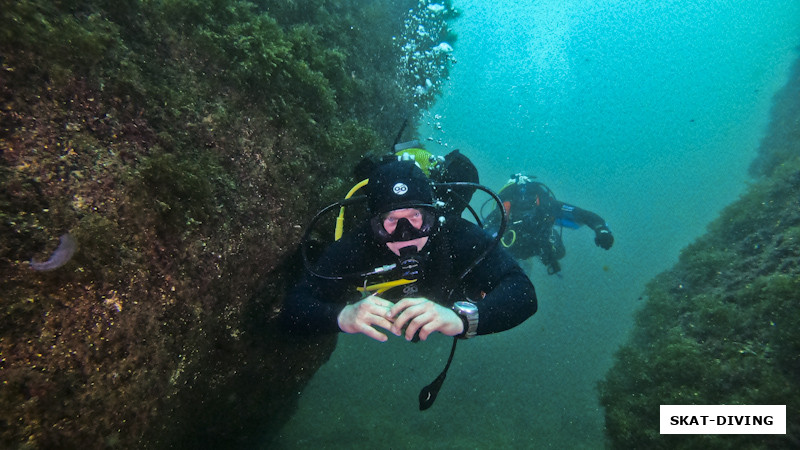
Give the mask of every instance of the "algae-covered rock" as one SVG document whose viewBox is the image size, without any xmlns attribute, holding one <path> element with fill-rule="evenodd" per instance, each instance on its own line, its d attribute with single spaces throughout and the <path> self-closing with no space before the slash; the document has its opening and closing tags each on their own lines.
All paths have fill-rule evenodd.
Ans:
<svg viewBox="0 0 800 450">
<path fill-rule="evenodd" d="M 405 19 L 427 9 L 427 2 L 288 2 L 275 7 L 263 2 L 205 0 L 152 2 L 28 0 L 2 3 L 0 35 L 0 302 L 0 448 L 250 448 L 288 419 L 303 386 L 334 349 L 335 337 L 287 338 L 276 325 L 284 292 L 303 268 L 294 255 L 305 224 L 317 209 L 344 194 L 351 184 L 350 169 L 367 151 L 388 148 L 404 118 L 415 120 L 426 105 L 402 86 L 404 51 L 392 38 L 407 33 Z M 447 58 L 423 74 L 432 80 L 428 103 L 447 74 Z M 29 261 L 47 261 L 58 248 L 60 236 L 69 236 L 70 252 L 60 252 L 47 271 L 33 270 Z M 450 34 L 445 21 L 455 14 L 450 10 L 428 19 L 434 36 Z"/>
<path fill-rule="evenodd" d="M 796 448 L 800 439 L 800 423 L 796 419 L 800 413 L 800 235 L 800 142 L 795 138 L 800 130 L 800 111 L 797 107 L 797 94 L 800 90 L 800 65 L 799 61 L 789 83 L 776 97 L 772 122 L 752 170 L 761 176 L 738 201 L 728 206 L 709 227 L 708 233 L 684 250 L 676 266 L 652 280 L 646 288 L 646 304 L 637 314 L 635 329 L 628 343 L 617 352 L 615 363 L 600 386 L 601 400 L 606 409 L 606 430 L 609 443 L 614 448 Z M 661 404 L 687 405 L 786 405 L 787 435 L 659 435 L 659 408 Z"/>
</svg>

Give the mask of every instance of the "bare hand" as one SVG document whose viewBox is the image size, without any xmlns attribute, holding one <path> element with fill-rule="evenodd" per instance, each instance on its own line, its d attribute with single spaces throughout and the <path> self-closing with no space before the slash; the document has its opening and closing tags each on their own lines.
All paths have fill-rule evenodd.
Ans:
<svg viewBox="0 0 800 450">
<path fill-rule="evenodd" d="M 379 341 L 384 342 L 388 340 L 388 337 L 374 328 L 376 326 L 389 330 L 393 323 L 387 318 L 389 310 L 394 304 L 391 302 L 375 296 L 369 296 L 356 303 L 346 306 L 340 313 L 337 320 L 340 329 L 345 332 L 350 334 L 361 333 Z"/>
<path fill-rule="evenodd" d="M 401 335 L 403 328 L 407 325 L 405 332 L 405 338 L 410 341 L 419 330 L 419 340 L 426 340 L 430 334 L 437 331 L 449 336 L 454 336 L 463 332 L 463 321 L 453 310 L 442 306 L 425 298 L 405 298 L 392 306 L 386 318 L 394 324 L 388 329 L 397 336 Z"/>
</svg>

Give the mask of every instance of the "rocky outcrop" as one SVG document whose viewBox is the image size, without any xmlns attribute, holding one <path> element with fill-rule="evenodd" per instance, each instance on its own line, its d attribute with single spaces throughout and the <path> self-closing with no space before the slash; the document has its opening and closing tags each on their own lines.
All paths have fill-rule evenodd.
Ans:
<svg viewBox="0 0 800 450">
<path fill-rule="evenodd" d="M 637 315 L 636 325 L 629 342 L 618 351 L 615 364 L 601 384 L 601 400 L 606 409 L 606 432 L 612 448 L 796 448 L 800 442 L 800 423 L 791 419 L 800 413 L 800 248 L 800 142 L 800 111 L 797 100 L 800 89 L 800 64 L 799 60 L 787 86 L 775 96 L 771 125 L 760 147 L 760 155 L 750 168 L 758 178 L 738 201 L 728 206 L 710 226 L 708 233 L 684 250 L 676 266 L 652 280 L 646 288 L 646 303 Z M 787 435 L 659 435 L 659 408 L 661 404 L 728 405 L 787 405 Z"/>
<path fill-rule="evenodd" d="M 422 98 L 415 89 L 400 88 L 411 72 L 397 69 L 420 44 L 405 31 L 409 23 L 432 25 L 429 40 L 450 34 L 444 21 L 455 13 L 430 10 L 416 1 L 363 7 L 363 2 L 287 2 L 268 7 L 239 0 L 178 2 L 26 1 L 4 3 L 0 47 L 0 274 L 0 448 L 250 448 L 287 420 L 304 385 L 332 351 L 336 337 L 288 338 L 276 324 L 285 290 L 303 270 L 294 254 L 306 223 L 318 208 L 342 195 L 350 186 L 350 168 L 367 150 L 388 148 L 404 117 L 415 118 L 447 74 L 446 54 L 429 52 L 441 64 L 416 67 L 429 82 Z M 65 234 L 74 243 L 45 266 L 32 266 L 31 261 L 49 261 Z M 405 45 L 391 45 L 393 35 Z"/>
</svg>

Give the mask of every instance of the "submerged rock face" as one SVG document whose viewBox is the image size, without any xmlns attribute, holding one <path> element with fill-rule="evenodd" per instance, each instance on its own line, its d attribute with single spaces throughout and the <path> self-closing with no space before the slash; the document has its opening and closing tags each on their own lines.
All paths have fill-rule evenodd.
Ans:
<svg viewBox="0 0 800 450">
<path fill-rule="evenodd" d="M 284 292 L 303 268 L 294 253 L 306 223 L 318 208 L 342 195 L 351 186 L 350 169 L 367 150 L 388 148 L 404 116 L 415 118 L 422 106 L 399 87 L 397 64 L 403 63 L 402 49 L 391 45 L 393 35 L 403 34 L 404 12 L 425 6 L 411 1 L 364 7 L 359 1 L 286 3 L 273 8 L 239 0 L 176 2 L 55 2 L 31 0 L 4 4 L 0 46 L 0 307 L 0 448 L 250 448 L 286 421 L 303 386 L 334 349 L 336 336 L 287 337 L 276 324 Z M 48 261 L 67 232 L 71 239 L 44 272 L 34 270 L 29 261 Z M 437 33 L 449 34 L 442 14 Z"/>
<path fill-rule="evenodd" d="M 646 303 L 639 313 L 630 342 L 618 351 L 615 364 L 601 384 L 601 400 L 606 409 L 606 432 L 613 448 L 717 448 L 795 448 L 800 440 L 800 421 L 788 419 L 800 413 L 800 223 L 800 115 L 797 101 L 800 90 L 800 64 L 798 60 L 788 84 L 775 97 L 772 122 L 751 170 L 759 178 L 739 200 L 725 209 L 706 234 L 684 250 L 677 265 L 650 282 L 646 291 Z M 659 408 L 660 404 L 727 405 L 787 405 L 787 435 L 659 435 Z"/>
</svg>

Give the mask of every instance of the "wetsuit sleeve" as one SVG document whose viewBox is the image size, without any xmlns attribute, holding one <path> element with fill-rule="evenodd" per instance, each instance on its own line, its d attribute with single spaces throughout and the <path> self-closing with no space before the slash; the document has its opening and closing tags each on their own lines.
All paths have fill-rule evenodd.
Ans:
<svg viewBox="0 0 800 450">
<path fill-rule="evenodd" d="M 327 301 L 327 296 L 322 294 L 324 290 L 319 286 L 326 284 L 332 285 L 334 283 L 328 280 L 322 281 L 312 280 L 310 276 L 306 275 L 301 282 L 290 291 L 286 297 L 281 315 L 282 324 L 287 331 L 301 334 L 334 333 L 340 331 L 337 320 L 338 316 L 346 304 Z"/>
<path fill-rule="evenodd" d="M 606 222 L 602 217 L 595 213 L 564 202 L 554 201 L 554 211 L 557 211 L 555 216 L 560 224 L 570 228 L 578 228 L 584 224 L 593 230 L 606 226 Z"/>
<path fill-rule="evenodd" d="M 537 299 L 534 287 L 529 278 L 505 249 L 497 245 L 464 279 L 466 286 L 466 292 L 471 293 L 471 300 L 478 306 L 479 314 L 477 334 L 481 335 L 499 332 L 515 327 L 533 315 L 537 310 Z M 482 249 L 491 242 L 491 238 L 476 227 L 467 233 L 467 238 L 458 240 L 456 252 L 473 255 L 470 249 Z"/>
<path fill-rule="evenodd" d="M 286 296 L 281 314 L 281 322 L 287 331 L 300 334 L 335 333 L 340 331 L 337 320 L 340 313 L 347 303 L 355 295 L 352 281 L 344 280 L 334 280 L 317 277 L 306 272 L 300 283 L 290 290 Z M 332 275 L 349 273 L 353 271 L 352 262 L 360 257 L 359 247 L 364 244 L 351 242 L 345 238 L 331 245 L 324 253 L 314 268 L 319 274 Z"/>
</svg>

